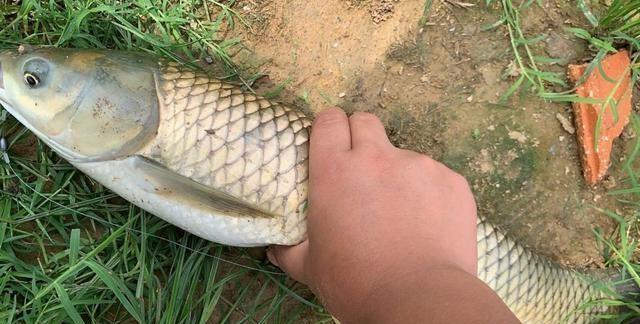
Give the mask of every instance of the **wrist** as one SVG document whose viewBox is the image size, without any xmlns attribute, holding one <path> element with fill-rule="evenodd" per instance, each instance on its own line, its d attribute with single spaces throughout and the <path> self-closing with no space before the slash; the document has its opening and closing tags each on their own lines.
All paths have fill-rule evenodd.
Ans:
<svg viewBox="0 0 640 324">
<path fill-rule="evenodd" d="M 353 323 L 390 323 L 402 321 L 413 322 L 417 322 L 418 318 L 411 318 L 419 312 L 411 311 L 416 308 L 422 308 L 423 304 L 428 303 L 432 296 L 436 295 L 438 288 L 434 281 L 444 273 L 450 274 L 460 271 L 457 267 L 450 265 L 440 265 L 427 268 L 417 269 L 403 273 L 394 277 L 387 277 L 388 280 L 381 281 L 363 298 L 359 312 Z"/>
<path fill-rule="evenodd" d="M 478 279 L 456 266 L 450 265 L 443 265 L 403 274 L 401 277 L 389 278 L 372 287 L 368 294 L 359 300 L 354 300 L 348 312 L 334 314 L 346 324 L 353 323 L 396 323 L 415 322 L 448 323 L 456 322 L 465 323 L 518 323 L 516 318 L 497 295 Z"/>
</svg>

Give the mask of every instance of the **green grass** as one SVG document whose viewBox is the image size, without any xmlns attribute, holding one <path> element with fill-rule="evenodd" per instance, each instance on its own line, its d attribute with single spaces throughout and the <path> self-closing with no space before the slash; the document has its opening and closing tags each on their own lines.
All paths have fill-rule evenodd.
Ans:
<svg viewBox="0 0 640 324">
<path fill-rule="evenodd" d="M 606 33 L 625 33 L 633 38 L 640 39 L 640 0 L 613 0 L 596 25 L 599 27 Z"/>
<path fill-rule="evenodd" d="M 80 173 L 44 146 L 2 109 L 0 113 L 0 136 L 8 138 L 9 150 L 0 153 L 0 323 L 81 323 L 85 322 L 148 323 L 265 322 L 298 322 L 301 318 L 327 322 L 331 320 L 308 291 L 265 262 L 251 250 L 225 247 L 192 236 L 131 205 Z M 223 31 L 240 22 L 233 9 L 233 1 L 217 2 L 208 0 L 62 1 L 42 1 L 26 0 L 19 2 L 6 1 L 1 4 L 0 47 L 14 49 L 20 44 L 63 47 L 82 47 L 136 50 L 195 65 L 204 58 L 212 58 L 217 71 L 228 77 L 236 76 L 237 70 L 228 54 L 239 41 L 225 38 Z"/>
</svg>

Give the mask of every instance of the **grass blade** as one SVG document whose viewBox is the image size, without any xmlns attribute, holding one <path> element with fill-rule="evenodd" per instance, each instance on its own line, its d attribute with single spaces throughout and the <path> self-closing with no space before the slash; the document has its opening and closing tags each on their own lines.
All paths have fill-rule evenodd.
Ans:
<svg viewBox="0 0 640 324">
<path fill-rule="evenodd" d="M 84 260 L 83 263 L 93 271 L 107 286 L 114 294 L 123 306 L 136 321 L 142 322 L 142 316 L 139 311 L 139 307 L 134 307 L 135 298 L 128 288 L 122 284 L 122 282 L 101 265 L 91 260 Z"/>
<path fill-rule="evenodd" d="M 58 283 L 54 283 L 53 285 L 62 304 L 69 317 L 74 323 L 79 324 L 83 324 L 84 322 L 80 315 L 76 310 L 69 297 L 67 293 L 62 286 Z"/>
<path fill-rule="evenodd" d="M 76 264 L 78 259 L 80 247 L 80 229 L 72 229 L 70 237 L 69 263 L 70 267 Z"/>
</svg>

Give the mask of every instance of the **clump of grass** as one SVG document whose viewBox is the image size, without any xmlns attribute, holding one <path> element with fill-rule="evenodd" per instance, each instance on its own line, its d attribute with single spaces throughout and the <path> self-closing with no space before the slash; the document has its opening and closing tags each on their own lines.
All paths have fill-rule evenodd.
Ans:
<svg viewBox="0 0 640 324">
<path fill-rule="evenodd" d="M 629 35 L 631 37 L 640 39 L 640 0 L 613 0 L 599 21 L 599 26 L 607 32 L 622 33 Z"/>
<path fill-rule="evenodd" d="M 322 322 L 331 320 L 309 293 L 273 267 L 250 255 L 248 250 L 220 246 L 184 232 L 126 202 L 80 173 L 38 141 L 2 109 L 0 115 L 0 137 L 8 138 L 8 150 L 0 149 L 0 323 L 25 323 L 46 322 L 61 323 L 108 322 L 123 323 L 292 322 L 312 318 Z M 225 39 L 223 31 L 233 25 L 237 18 L 232 8 L 233 1 L 219 2 L 208 0 L 148 0 L 118 1 L 114 0 L 52 1 L 25 0 L 0 4 L 0 14 L 5 22 L 0 28 L 0 48 L 14 48 L 20 44 L 66 47 L 85 47 L 143 51 L 188 63 L 209 57 L 232 74 L 236 71 L 228 53 L 238 41 Z"/>
</svg>

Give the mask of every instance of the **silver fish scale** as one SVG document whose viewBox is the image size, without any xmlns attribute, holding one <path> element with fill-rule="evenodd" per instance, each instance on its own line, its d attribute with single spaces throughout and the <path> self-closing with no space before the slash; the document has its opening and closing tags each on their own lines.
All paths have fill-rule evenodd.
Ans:
<svg viewBox="0 0 640 324">
<path fill-rule="evenodd" d="M 304 231 L 304 207 L 307 199 L 308 167 L 308 144 L 310 120 L 301 113 L 254 95 L 244 93 L 236 86 L 184 69 L 173 63 L 162 64 L 158 86 L 161 110 L 158 136 L 145 155 L 158 161 L 178 173 L 200 183 L 226 192 L 264 209 L 286 216 L 281 231 Z M 584 302 L 606 297 L 575 272 L 561 267 L 525 249 L 499 232 L 491 224 L 480 219 L 477 228 L 478 260 L 478 277 L 497 293 L 523 323 L 590 323 L 595 321 L 595 315 L 606 311 L 603 307 L 576 311 Z"/>
<path fill-rule="evenodd" d="M 533 254 L 499 232 L 490 224 L 483 220 L 479 220 L 477 230 L 478 258 L 478 277 L 497 293 L 523 323 L 592 323 L 597 320 L 595 316 L 606 311 L 605 307 L 596 307 L 585 310 L 576 310 L 584 303 L 606 297 L 603 293 L 588 283 L 587 277 L 582 278 L 575 272 L 555 264 L 543 257 Z"/>
<path fill-rule="evenodd" d="M 261 97 L 242 92 L 237 86 L 188 70 L 184 70 L 174 63 L 162 64 L 158 85 L 160 104 L 160 124 L 155 142 L 145 154 L 174 171 L 207 186 L 218 189 L 263 209 L 286 217 L 285 228 L 299 226 L 305 218 L 303 209 L 306 201 L 308 176 L 307 170 L 309 129 L 311 122 L 304 114 L 279 104 L 273 103 Z"/>
</svg>

